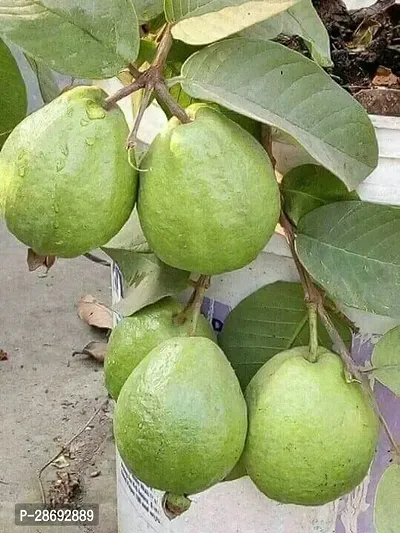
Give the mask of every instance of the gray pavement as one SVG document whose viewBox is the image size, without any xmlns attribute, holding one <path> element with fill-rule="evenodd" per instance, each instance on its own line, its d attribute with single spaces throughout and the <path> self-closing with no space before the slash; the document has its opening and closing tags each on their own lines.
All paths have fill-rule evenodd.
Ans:
<svg viewBox="0 0 400 533">
<path fill-rule="evenodd" d="M 81 348 L 89 341 L 98 339 L 100 334 L 81 321 L 77 315 L 77 304 L 80 297 L 88 293 L 108 304 L 110 300 L 109 269 L 91 262 L 83 257 L 73 260 L 58 260 L 47 276 L 42 278 L 38 272 L 29 273 L 26 263 L 26 248 L 15 240 L 0 222 L 0 349 L 8 353 L 8 360 L 0 363 L 0 533 L 41 533 L 49 529 L 38 525 L 21 528 L 14 525 L 14 503 L 41 502 L 37 472 L 65 443 L 79 431 L 107 397 L 103 382 L 102 364 L 83 356 L 72 357 L 72 352 Z M 83 526 L 65 527 L 54 526 L 50 531 L 68 533 L 116 533 L 115 470 L 110 407 L 105 407 L 71 447 L 70 453 L 65 455 L 64 468 L 51 466 L 44 472 L 46 494 L 59 473 L 63 476 L 77 474 L 80 479 L 80 489 L 75 497 L 81 502 L 100 503 L 100 526 L 95 528 Z"/>
</svg>

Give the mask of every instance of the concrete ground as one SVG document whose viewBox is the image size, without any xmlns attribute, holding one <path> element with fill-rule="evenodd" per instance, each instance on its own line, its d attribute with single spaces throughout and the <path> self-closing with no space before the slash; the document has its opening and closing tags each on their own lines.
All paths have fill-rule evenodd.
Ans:
<svg viewBox="0 0 400 533">
<path fill-rule="evenodd" d="M 50 466 L 44 471 L 45 493 L 48 499 L 55 480 L 60 480 L 53 495 L 64 496 L 78 478 L 79 488 L 71 497 L 81 502 L 100 503 L 100 525 L 94 528 L 84 526 L 63 527 L 55 526 L 50 530 L 66 533 L 117 533 L 116 518 L 114 448 L 111 427 L 111 414 L 103 381 L 102 364 L 85 356 L 72 356 L 73 351 L 78 350 L 91 340 L 98 340 L 101 334 L 81 321 L 77 315 L 77 304 L 80 297 L 89 293 L 107 304 L 110 300 L 110 270 L 83 257 L 73 260 L 58 260 L 45 278 L 37 272 L 29 273 L 26 262 L 26 248 L 15 240 L 0 223 L 0 349 L 7 353 L 9 359 L 0 361 L 0 400 L 1 410 L 0 441 L 0 533 L 19 533 L 22 529 L 14 524 L 14 503 L 41 502 L 37 473 L 87 422 L 93 413 L 101 409 L 93 421 L 73 443 L 55 466 Z M 40 533 L 48 530 L 44 526 L 37 525 L 23 527 L 24 533 Z"/>
</svg>

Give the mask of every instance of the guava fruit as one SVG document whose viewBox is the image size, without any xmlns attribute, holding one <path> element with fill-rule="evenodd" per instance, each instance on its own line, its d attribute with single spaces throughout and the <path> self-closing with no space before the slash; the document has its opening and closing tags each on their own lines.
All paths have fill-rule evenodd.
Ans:
<svg viewBox="0 0 400 533">
<path fill-rule="evenodd" d="M 100 88 L 81 86 L 66 92 L 22 121 L 9 136 L 0 154 L 0 188 L 5 218 L 9 230 L 21 241 L 40 255 L 55 255 L 61 257 L 74 257 L 106 243 L 120 230 L 132 211 L 137 195 L 137 171 L 130 165 L 125 147 L 128 128 L 122 111 L 116 107 L 109 111 L 103 110 L 102 103 L 106 95 Z"/>
<path fill-rule="evenodd" d="M 133 315 L 125 318 L 113 329 L 108 344 L 104 367 L 106 387 L 111 396 L 116 400 L 124 383 L 134 369 L 147 354 L 160 343 L 172 337 L 186 336 L 190 334 L 192 325 L 190 319 L 178 326 L 172 318 L 182 311 L 183 307 L 177 300 L 168 297 L 139 311 Z M 204 317 L 200 314 L 196 329 L 196 336 L 204 336 L 216 341 L 216 336 L 211 326 Z"/>
<path fill-rule="evenodd" d="M 358 382 L 347 382 L 344 375 L 344 368 L 340 358 L 324 348 L 319 348 L 317 363 L 311 363 L 304 358 L 309 347 L 297 347 L 274 356 L 257 373 L 250 382 L 245 393 L 249 415 L 249 428 L 243 458 L 247 473 L 259 489 L 270 498 L 281 502 L 308 505 L 319 505 L 332 501 L 355 488 L 366 475 L 374 455 L 379 429 L 379 422 L 369 398 L 365 394 Z"/>
<path fill-rule="evenodd" d="M 273 169 L 265 150 L 250 134 L 218 111 L 202 104 L 195 104 L 186 110 L 192 122 L 183 125 L 175 118 L 171 119 L 166 129 L 156 137 L 141 163 L 138 210 L 143 231 L 151 247 L 164 262 L 180 269 L 212 275 L 241 268 L 252 261 L 264 247 L 272 235 L 279 216 L 279 192 Z"/>
<path fill-rule="evenodd" d="M 197 493 L 219 482 L 230 472 L 242 453 L 247 429 L 247 413 L 246 404 L 234 371 L 220 348 L 212 340 L 202 337 L 176 337 L 161 343 L 148 354 L 130 375 L 121 390 L 117 403 L 114 418 L 114 431 L 117 446 L 124 462 L 138 478 L 151 487 L 178 495 Z"/>
</svg>

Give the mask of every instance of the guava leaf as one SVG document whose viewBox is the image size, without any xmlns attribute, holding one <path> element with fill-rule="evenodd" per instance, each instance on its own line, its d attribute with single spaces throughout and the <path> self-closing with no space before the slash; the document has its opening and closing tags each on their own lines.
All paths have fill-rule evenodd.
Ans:
<svg viewBox="0 0 400 533">
<path fill-rule="evenodd" d="M 134 3 L 135 10 L 138 18 L 139 24 L 143 24 L 153 19 L 157 16 L 163 13 L 164 8 L 164 4 L 163 0 L 135 0 Z"/>
<path fill-rule="evenodd" d="M 136 59 L 139 49 L 139 28 L 136 14 L 132 0 L 99 0 L 95 2 L 84 0 L 19 0 L 15 3 L 8 0 L 0 0 L 0 34 L 18 45 L 27 53 L 36 59 L 44 61 L 51 69 L 72 76 L 84 78 L 106 78 L 115 76 L 120 69 Z"/>
<path fill-rule="evenodd" d="M 174 38 L 195 45 L 208 44 L 234 34 L 246 28 L 276 15 L 294 5 L 300 0 L 200 0 L 193 4 L 190 0 L 165 0 L 165 11 L 166 17 L 169 22 L 179 21 L 172 27 L 172 34 Z"/>
<path fill-rule="evenodd" d="M 241 32 L 241 36 L 253 39 L 270 40 L 281 34 L 289 36 L 296 35 L 303 39 L 313 58 L 317 63 L 324 67 L 332 66 L 329 37 L 328 33 L 324 25 L 313 6 L 311 0 L 302 0 L 290 8 L 272 18 L 251 27 Z"/>
<path fill-rule="evenodd" d="M 400 521 L 400 465 L 393 464 L 386 469 L 379 482 L 375 496 L 374 511 L 374 522 L 376 533 L 398 533 Z"/>
<path fill-rule="evenodd" d="M 400 395 L 400 326 L 396 326 L 396 327 L 387 332 L 378 342 L 374 348 L 371 361 L 374 370 L 372 375 L 399 397 Z"/>
<path fill-rule="evenodd" d="M 244 115 L 282 130 L 294 137 L 315 160 L 339 177 L 350 189 L 354 189 L 377 166 L 378 154 L 375 132 L 366 112 L 352 96 L 339 86 L 316 64 L 302 55 L 275 42 L 252 40 L 238 37 L 211 45 L 194 54 L 184 63 L 179 80 L 184 90 L 195 98 L 213 101 Z"/>
<path fill-rule="evenodd" d="M 126 250 L 106 249 L 106 253 L 117 263 L 122 273 L 124 281 L 123 298 L 116 306 L 115 310 L 125 316 L 129 316 L 141 309 L 167 296 L 172 296 L 185 290 L 188 286 L 189 272 L 176 269 L 167 265 L 162 262 L 152 253 L 140 253 Z"/>
<path fill-rule="evenodd" d="M 229 314 L 219 338 L 220 345 L 235 370 L 242 387 L 245 388 L 249 381 L 261 366 L 272 357 L 280 352 L 296 346 L 308 345 L 309 339 L 308 312 L 304 299 L 304 294 L 300 283 L 283 282 L 279 281 L 261 288 L 243 300 Z M 346 323 L 335 315 L 331 317 L 347 345 L 351 344 L 351 332 Z M 319 344 L 329 349 L 333 349 L 331 341 L 322 323 L 318 321 Z"/>
<path fill-rule="evenodd" d="M 322 167 L 317 165 L 307 164 L 291 169 L 284 177 L 281 184 L 281 189 L 284 199 L 285 211 L 296 225 L 301 217 L 313 210 L 324 205 L 335 202 L 349 200 L 359 200 L 359 197 L 355 191 L 349 192 L 343 182 L 329 171 Z"/>
<path fill-rule="evenodd" d="M 349 201 L 326 205 L 311 212 L 301 219 L 298 226 L 298 234 L 296 242 L 297 250 L 301 261 L 314 279 L 334 298 L 349 306 L 382 315 L 400 317 L 400 207 L 357 201 Z"/>
<path fill-rule="evenodd" d="M 25 56 L 36 76 L 38 82 L 39 88 L 43 102 L 46 104 L 50 102 L 56 98 L 61 92 L 54 75 L 51 69 L 48 68 L 46 64 L 33 58 L 26 54 Z"/>
<path fill-rule="evenodd" d="M 136 208 L 132 212 L 128 220 L 117 235 L 116 235 L 105 245 L 101 248 L 109 255 L 109 250 L 114 250 L 118 253 L 119 250 L 130 251 L 141 253 L 150 253 L 151 251 L 150 247 L 147 242 L 140 225 L 138 214 Z"/>
<path fill-rule="evenodd" d="M 0 69 L 2 80 L 0 91 L 0 148 L 2 147 L 7 137 L 18 123 L 25 117 L 27 109 L 27 98 L 25 85 L 17 64 L 9 49 L 1 39 L 0 42 Z"/>
</svg>

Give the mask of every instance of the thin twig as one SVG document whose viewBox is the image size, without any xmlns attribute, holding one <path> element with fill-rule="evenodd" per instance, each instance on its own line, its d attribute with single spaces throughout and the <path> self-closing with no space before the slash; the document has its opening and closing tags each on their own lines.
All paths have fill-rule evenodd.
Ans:
<svg viewBox="0 0 400 533">
<path fill-rule="evenodd" d="M 135 81 L 128 85 L 122 88 L 112 95 L 105 99 L 103 105 L 104 109 L 108 110 L 112 107 L 120 100 L 126 97 L 140 89 L 144 88 L 145 84 L 145 76 L 139 76 Z"/>
<path fill-rule="evenodd" d="M 193 312 L 192 321 L 192 325 L 190 335 L 193 336 L 196 334 L 196 331 L 202 303 L 204 298 L 205 292 L 208 288 L 210 284 L 211 277 L 207 275 L 202 275 L 199 279 L 198 287 L 195 289 L 196 293 L 193 302 L 192 308 Z"/>
<path fill-rule="evenodd" d="M 192 322 L 191 335 L 194 335 L 197 326 L 198 318 L 203 300 L 205 291 L 210 287 L 211 277 L 207 275 L 200 275 L 198 279 L 194 284 L 194 289 L 186 305 L 182 311 L 176 315 L 175 315 L 173 320 L 175 324 L 180 325 L 186 322 L 186 321 L 191 313 L 191 318 Z"/>
<path fill-rule="evenodd" d="M 309 302 L 308 305 L 309 334 L 310 339 L 308 360 L 312 363 L 316 363 L 318 356 L 318 331 L 317 308 L 315 302 Z"/>
<path fill-rule="evenodd" d="M 128 67 L 128 69 L 130 73 L 135 79 L 139 78 L 142 73 L 135 65 L 131 64 L 129 64 Z"/>
<path fill-rule="evenodd" d="M 141 100 L 138 112 L 136 116 L 134 124 L 126 142 L 127 149 L 132 149 L 136 146 L 137 138 L 137 134 L 142 120 L 145 112 L 148 106 L 153 90 L 147 86 L 145 86 L 143 96 Z"/>
<path fill-rule="evenodd" d="M 190 123 L 191 121 L 185 111 L 171 95 L 164 81 L 158 81 L 155 86 L 155 91 L 159 97 L 163 102 L 169 109 L 171 113 L 179 119 L 181 123 Z"/>
<path fill-rule="evenodd" d="M 42 503 L 46 506 L 46 497 L 44 489 L 42 480 L 42 476 L 43 472 L 67 450 L 70 446 L 86 429 L 94 419 L 107 404 L 109 400 L 107 399 L 100 405 L 82 428 L 61 448 L 59 452 L 46 462 L 44 466 L 41 467 L 38 473 L 38 480 L 41 493 Z"/>
<path fill-rule="evenodd" d="M 103 266 L 109 267 L 111 266 L 110 262 L 95 255 L 90 253 L 86 253 L 82 255 L 87 259 L 97 264 L 99 264 Z"/>
</svg>

